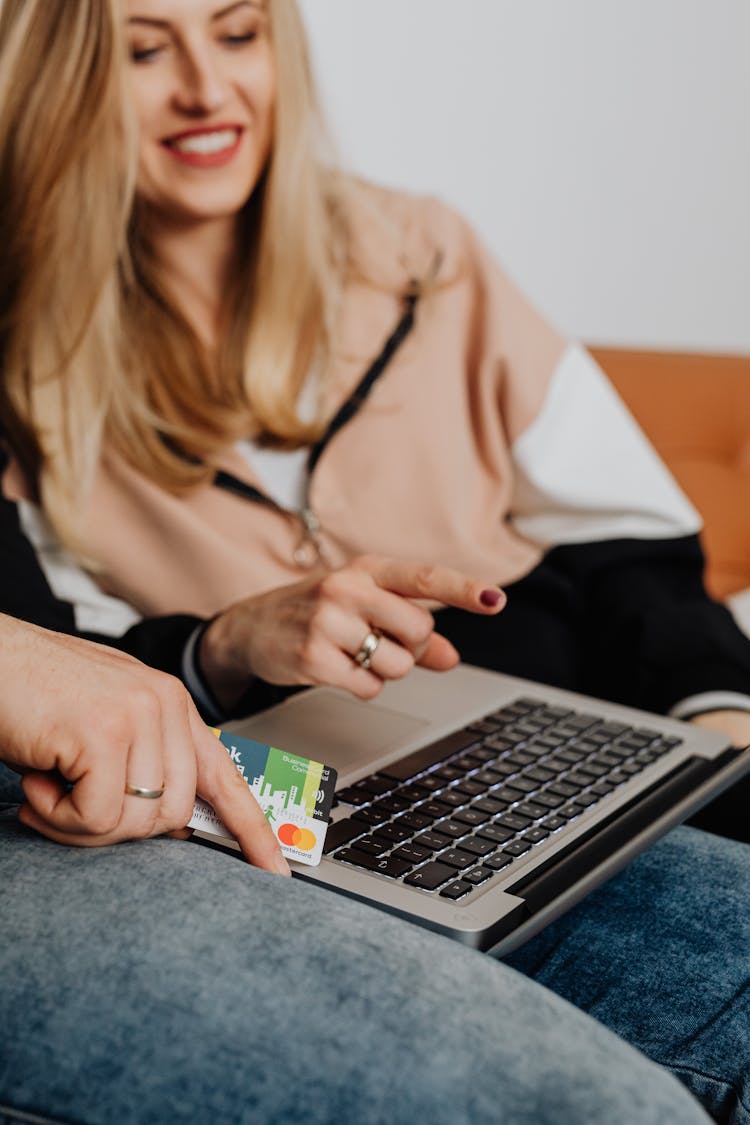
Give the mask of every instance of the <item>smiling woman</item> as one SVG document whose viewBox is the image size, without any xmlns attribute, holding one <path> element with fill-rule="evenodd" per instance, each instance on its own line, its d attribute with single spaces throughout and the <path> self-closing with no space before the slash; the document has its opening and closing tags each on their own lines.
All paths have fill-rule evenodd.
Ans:
<svg viewBox="0 0 750 1125">
<path fill-rule="evenodd" d="M 750 645 L 703 589 L 697 517 L 586 351 L 543 321 L 461 218 L 441 204 L 355 181 L 328 161 L 301 21 L 294 0 L 4 0 L 0 13 L 0 610 L 119 648 L 181 678 L 211 721 L 259 708 L 292 687 L 324 683 L 369 699 L 415 666 L 446 670 L 459 660 L 448 633 L 472 662 L 687 717 L 716 704 L 747 724 Z M 315 889 L 249 872 L 229 857 L 162 838 L 61 857 L 6 816 L 2 822 L 0 944 L 14 959 L 0 980 L 13 1050 L 0 1057 L 0 1112 L 86 1121 L 244 1120 L 526 1122 L 699 1122 L 705 1115 L 672 1079 L 588 1019 L 507 968 Z M 748 852 L 740 845 L 685 829 L 531 943 L 518 963 L 674 1070 L 718 1118 L 747 1123 Z M 116 755 L 136 817 L 173 800 L 168 771 L 153 768 L 154 738 L 136 746 L 115 726 Z M 429 847 L 452 864 L 470 833 L 430 802 Z M 58 769 L 43 792 L 80 798 L 77 758 L 51 747 L 42 759 Z M 562 831 L 584 804 L 573 802 L 535 829 L 529 847 Z M 504 845 L 471 838 L 462 866 Z M 238 1067 L 236 1046 L 252 1043 L 253 1059 Z M 381 855 L 395 846 L 385 831 L 373 844 Z M 23 755 L 0 746 L 0 755 L 23 767 Z M 89 698 L 71 674 L 73 700 Z M 136 691 L 134 715 L 150 705 Z"/>
<path fill-rule="evenodd" d="M 132 66 L 131 83 L 139 133 L 138 194 L 143 203 L 170 225 L 181 225 L 201 220 L 229 223 L 233 237 L 236 215 L 253 192 L 268 161 L 272 140 L 275 99 L 275 68 L 267 13 L 263 5 L 242 0 L 217 11 L 201 2 L 176 3 L 169 0 L 149 5 L 147 16 L 137 0 L 127 0 L 127 35 Z"/>
</svg>

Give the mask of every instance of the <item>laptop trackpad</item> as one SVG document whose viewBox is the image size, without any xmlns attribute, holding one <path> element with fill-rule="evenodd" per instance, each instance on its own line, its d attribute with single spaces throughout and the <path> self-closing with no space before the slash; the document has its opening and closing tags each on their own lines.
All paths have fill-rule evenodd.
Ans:
<svg viewBox="0 0 750 1125">
<path fill-rule="evenodd" d="M 430 726 L 430 722 L 382 706 L 373 702 L 363 703 L 334 690 L 324 688 L 294 696 L 281 706 L 249 718 L 227 724 L 228 729 L 238 734 L 333 766 L 341 776 L 404 747 L 416 735 Z"/>
</svg>

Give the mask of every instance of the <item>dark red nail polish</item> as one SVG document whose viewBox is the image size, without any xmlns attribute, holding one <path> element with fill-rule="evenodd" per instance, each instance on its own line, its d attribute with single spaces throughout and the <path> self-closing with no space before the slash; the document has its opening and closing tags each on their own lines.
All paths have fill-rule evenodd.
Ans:
<svg viewBox="0 0 750 1125">
<path fill-rule="evenodd" d="M 501 591 L 496 588 L 487 588 L 480 593 L 480 601 L 484 606 L 493 607 L 497 606 L 501 598 Z"/>
</svg>

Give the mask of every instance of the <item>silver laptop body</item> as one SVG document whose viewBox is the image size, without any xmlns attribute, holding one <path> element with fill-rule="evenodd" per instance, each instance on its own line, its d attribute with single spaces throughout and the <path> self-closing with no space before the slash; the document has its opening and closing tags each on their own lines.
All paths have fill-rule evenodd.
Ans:
<svg viewBox="0 0 750 1125">
<path fill-rule="evenodd" d="M 387 684 L 377 701 L 365 703 L 335 689 L 310 689 L 259 715 L 226 725 L 233 732 L 327 764 L 338 770 L 337 794 L 350 795 L 335 806 L 329 830 L 330 850 L 317 868 L 292 863 L 293 873 L 499 956 L 512 950 L 615 873 L 640 851 L 750 770 L 750 750 L 732 751 L 726 739 L 696 726 L 462 664 L 450 672 L 438 674 L 417 669 L 404 680 Z M 557 798 L 549 782 L 509 804 L 513 784 L 537 785 L 526 776 L 549 777 L 551 764 L 561 765 L 559 737 L 577 731 L 564 745 L 570 756 L 604 773 L 581 790 L 582 775 L 575 760 L 567 763 L 568 772 L 552 779 L 568 796 L 577 778 L 581 805 L 566 803 L 529 819 L 539 800 Z M 381 874 L 379 866 L 400 871 L 405 862 L 391 857 L 425 853 L 419 841 L 441 839 L 440 828 L 461 831 L 459 816 L 470 820 L 487 817 L 481 824 L 466 825 L 467 834 L 426 855 L 403 875 Z M 486 835 L 501 836 L 523 818 L 531 825 L 504 844 L 489 840 L 492 850 L 447 878 L 445 859 L 462 864 L 466 854 L 460 846 L 486 848 Z M 624 782 L 621 768 L 607 766 L 628 739 L 616 734 L 607 746 L 604 735 L 625 726 L 631 741 L 643 743 Z M 420 806 L 431 813 L 431 821 L 406 842 L 383 838 L 403 831 L 402 821 L 421 824 Z M 432 788 L 404 812 L 401 794 L 421 793 L 421 782 Z M 513 733 L 512 752 L 502 751 L 504 731 Z M 455 802 L 438 817 L 436 799 Z M 420 885 L 420 872 L 429 883 L 441 880 L 432 890 Z M 523 763 L 514 776 L 506 758 Z M 492 817 L 484 812 L 499 804 L 506 806 Z M 461 786 L 475 792 L 481 782 L 482 794 L 464 795 Z M 590 750 L 598 731 L 599 753 Z M 491 785 L 494 769 L 505 770 Z M 467 879 L 483 880 L 466 888 Z M 464 808 L 455 806 L 466 795 Z"/>
</svg>

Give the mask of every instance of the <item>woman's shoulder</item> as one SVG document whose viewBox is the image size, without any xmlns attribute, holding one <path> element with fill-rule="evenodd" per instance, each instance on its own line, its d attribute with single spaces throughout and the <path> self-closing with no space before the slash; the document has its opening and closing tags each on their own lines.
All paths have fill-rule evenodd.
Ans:
<svg viewBox="0 0 750 1125">
<path fill-rule="evenodd" d="M 370 182 L 352 179 L 348 181 L 346 192 L 346 209 L 352 258 L 367 273 L 403 275 L 405 270 L 412 276 L 424 276 L 430 273 L 437 258 L 441 264 L 441 271 L 464 265 L 471 254 L 473 240 L 469 226 L 460 213 L 437 197 L 394 189 Z"/>
</svg>

